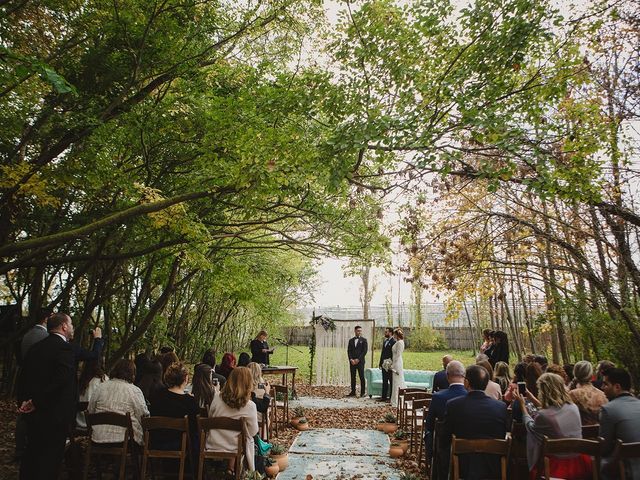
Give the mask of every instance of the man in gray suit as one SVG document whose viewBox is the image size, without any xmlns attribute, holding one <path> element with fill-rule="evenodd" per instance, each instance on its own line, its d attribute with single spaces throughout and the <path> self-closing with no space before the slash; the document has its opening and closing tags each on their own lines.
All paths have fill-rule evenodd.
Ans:
<svg viewBox="0 0 640 480">
<path fill-rule="evenodd" d="M 601 388 L 609 400 L 607 404 L 603 405 L 600 414 L 600 421 L 599 436 L 604 438 L 603 460 L 602 464 L 603 478 L 617 478 L 615 459 L 612 455 L 618 438 L 625 443 L 640 442 L 640 400 L 636 398 L 630 393 L 631 385 L 631 376 L 625 369 L 613 368 L 605 372 Z M 628 462 L 626 470 L 628 479 L 640 478 L 640 460 L 635 459 Z"/>
<path fill-rule="evenodd" d="M 49 336 L 47 329 L 47 319 L 53 312 L 49 310 L 42 309 L 38 314 L 38 322 L 29 330 L 25 334 L 22 339 L 20 353 L 23 361 L 29 349 L 35 344 Z"/>
</svg>

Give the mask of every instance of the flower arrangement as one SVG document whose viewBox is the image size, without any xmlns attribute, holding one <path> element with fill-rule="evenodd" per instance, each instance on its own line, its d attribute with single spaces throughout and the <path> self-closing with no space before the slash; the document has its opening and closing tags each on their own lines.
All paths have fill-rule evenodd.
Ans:
<svg viewBox="0 0 640 480">
<path fill-rule="evenodd" d="M 392 359 L 388 359 L 390 358 L 386 359 L 385 359 L 382 364 L 382 369 L 387 372 L 390 371 L 392 364 Z"/>
</svg>

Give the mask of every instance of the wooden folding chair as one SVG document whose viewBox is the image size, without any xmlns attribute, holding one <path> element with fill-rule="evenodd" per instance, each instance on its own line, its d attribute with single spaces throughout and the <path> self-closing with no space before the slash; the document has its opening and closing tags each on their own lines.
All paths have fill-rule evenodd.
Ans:
<svg viewBox="0 0 640 480">
<path fill-rule="evenodd" d="M 409 430 L 412 420 L 411 416 L 412 412 L 412 402 L 417 399 L 421 399 L 428 398 L 429 393 L 423 390 L 422 391 L 406 392 L 403 397 L 403 406 L 401 410 L 401 416 L 398 422 L 400 429 L 407 431 Z"/>
<path fill-rule="evenodd" d="M 425 456 L 424 448 L 425 446 L 425 439 L 424 441 L 426 430 L 426 419 L 430 405 L 430 402 L 428 406 L 424 406 L 422 409 L 421 416 L 422 420 L 420 423 L 420 428 L 418 434 L 418 447 L 417 460 L 418 466 L 420 469 L 423 463 L 424 463 L 426 469 L 428 467 Z M 425 399 L 430 401 L 432 399 Z"/>
<path fill-rule="evenodd" d="M 599 424 L 594 424 L 596 425 L 582 425 L 582 438 L 585 439 L 597 439 L 599 436 Z"/>
<path fill-rule="evenodd" d="M 240 480 L 242 471 L 244 453 L 245 438 L 243 425 L 244 421 L 241 419 L 232 419 L 224 417 L 214 417 L 212 418 L 198 418 L 198 426 L 200 434 L 200 444 L 197 479 L 202 480 L 204 472 L 204 463 L 206 459 L 235 459 L 235 476 L 236 480 Z M 206 442 L 207 436 L 210 430 L 225 430 L 238 432 L 238 440 L 236 452 L 219 452 L 206 450 Z M 247 453 L 253 455 L 253 451 Z"/>
<path fill-rule="evenodd" d="M 618 440 L 613 456 L 616 460 L 620 479 L 624 480 L 631 477 L 626 475 L 626 468 L 625 461 L 633 459 L 640 459 L 640 442 L 628 443 L 623 443 L 622 440 Z"/>
<path fill-rule="evenodd" d="M 409 413 L 411 419 L 410 440 L 410 451 L 413 453 L 416 446 L 416 440 L 421 430 L 424 423 L 426 412 L 430 406 L 432 399 L 430 398 L 417 398 L 412 401 Z"/>
<path fill-rule="evenodd" d="M 550 457 L 559 455 L 584 454 L 593 457 L 594 461 L 592 472 L 592 476 L 593 480 L 599 480 L 601 461 L 602 439 L 595 440 L 568 438 L 550 439 L 546 435 L 543 440 L 541 459 L 541 465 L 538 466 L 538 472 L 544 472 L 544 479 L 550 479 Z"/>
<path fill-rule="evenodd" d="M 109 425 L 124 428 L 123 439 L 122 443 L 115 444 L 111 443 L 107 444 L 102 444 L 91 441 L 88 442 L 85 458 L 83 478 L 87 480 L 92 456 L 104 456 L 119 457 L 120 462 L 118 479 L 125 480 L 126 466 L 127 457 L 130 457 L 137 475 L 138 467 L 137 454 L 134 450 L 133 430 L 130 413 L 122 414 L 111 412 L 99 412 L 101 413 L 86 414 L 87 426 L 90 436 L 94 427 L 101 425 Z"/>
<path fill-rule="evenodd" d="M 287 386 L 279 385 L 272 385 L 272 389 L 274 402 L 272 410 L 273 414 L 272 420 L 275 431 L 275 436 L 278 437 L 278 427 L 281 426 L 285 429 L 289 423 L 289 390 Z M 282 400 L 278 400 L 278 396 L 282 396 Z"/>
<path fill-rule="evenodd" d="M 529 470 L 528 466 L 526 445 L 527 433 L 525 425 L 523 423 L 513 421 L 510 434 L 509 435 L 511 439 L 511 451 L 509 460 L 510 472 L 510 478 L 517 480 L 528 480 L 529 476 Z"/>
<path fill-rule="evenodd" d="M 187 416 L 180 418 L 164 417 L 157 416 L 141 418 L 141 422 L 144 434 L 144 439 L 141 472 L 141 479 L 144 480 L 146 475 L 148 460 L 152 458 L 171 459 L 179 459 L 179 468 L 178 479 L 182 480 L 184 476 L 185 465 L 187 457 L 189 432 L 189 424 Z M 179 450 L 169 450 L 151 449 L 150 444 L 151 432 L 155 430 L 167 430 L 179 433 L 181 438 Z M 174 476 L 174 472 L 161 472 L 159 476 Z M 153 477 L 159 474 L 154 472 Z"/>
<path fill-rule="evenodd" d="M 452 473 L 452 480 L 460 480 L 459 461 L 459 455 L 468 454 L 483 454 L 500 455 L 501 471 L 501 480 L 507 480 L 507 461 L 510 449 L 511 439 L 460 439 L 453 435 L 452 438 L 451 455 Z"/>
<path fill-rule="evenodd" d="M 444 425 L 444 420 L 437 420 L 434 426 L 432 446 L 432 453 L 431 462 L 429 468 L 429 479 L 446 480 L 448 475 L 447 472 L 440 468 L 440 461 L 441 455 L 439 451 L 440 436 L 441 436 Z"/>
<path fill-rule="evenodd" d="M 398 400 L 396 410 L 396 417 L 398 421 L 398 425 L 402 425 L 402 417 L 404 405 L 404 398 L 407 393 L 422 392 L 426 392 L 426 389 L 414 387 L 408 387 L 406 388 L 399 388 L 398 393 Z"/>
</svg>

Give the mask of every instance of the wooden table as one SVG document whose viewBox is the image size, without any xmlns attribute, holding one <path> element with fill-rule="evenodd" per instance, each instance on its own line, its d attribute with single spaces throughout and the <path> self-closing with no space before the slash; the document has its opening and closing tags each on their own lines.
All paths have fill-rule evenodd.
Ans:
<svg viewBox="0 0 640 480">
<path fill-rule="evenodd" d="M 295 390 L 295 377 L 298 367 L 290 366 L 270 366 L 262 368 L 262 375 L 282 375 L 282 384 L 286 386 L 288 382 L 287 379 L 288 374 L 291 374 L 292 378 L 291 385 L 291 392 L 292 398 L 297 399 L 297 394 Z"/>
</svg>

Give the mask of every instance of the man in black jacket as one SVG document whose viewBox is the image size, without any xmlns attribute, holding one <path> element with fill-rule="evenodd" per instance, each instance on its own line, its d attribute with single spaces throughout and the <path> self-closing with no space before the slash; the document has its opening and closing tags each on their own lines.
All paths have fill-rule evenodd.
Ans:
<svg viewBox="0 0 640 480">
<path fill-rule="evenodd" d="M 383 345 L 379 363 L 379 367 L 382 371 L 382 386 L 381 401 L 388 401 L 392 390 L 392 372 L 383 368 L 382 369 L 384 360 L 392 358 L 392 348 L 395 343 L 395 339 L 393 337 L 393 328 L 390 327 L 385 328 Z"/>
<path fill-rule="evenodd" d="M 351 390 L 348 396 L 356 396 L 355 387 L 356 389 L 356 372 L 357 370 L 360 380 L 360 396 L 364 398 L 365 392 L 365 380 L 364 375 L 365 359 L 368 349 L 367 340 L 362 337 L 362 330 L 361 326 L 355 326 L 355 336 L 349 340 L 348 347 L 348 356 L 350 364 L 351 386 Z"/>
<path fill-rule="evenodd" d="M 58 478 L 59 469 L 63 458 L 65 443 L 69 425 L 73 422 L 76 413 L 77 393 L 76 363 L 73 349 L 69 341 L 73 336 L 73 325 L 70 317 L 62 313 L 57 313 L 50 316 L 48 320 L 49 337 L 31 347 L 24 360 L 18 384 L 19 411 L 26 416 L 28 434 L 26 451 L 21 463 L 20 480 L 34 480 Z"/>
<path fill-rule="evenodd" d="M 465 385 L 469 393 L 465 396 L 454 398 L 447 402 L 442 433 L 439 437 L 439 448 L 443 452 L 450 452 L 451 435 L 464 439 L 504 439 L 507 431 L 507 408 L 504 402 L 488 397 L 484 392 L 489 381 L 489 372 L 484 368 L 478 365 L 468 366 L 465 372 Z M 496 478 L 500 476 L 500 461 L 498 456 L 485 454 L 466 454 L 460 456 L 460 476 L 466 480 L 478 480 L 488 478 Z M 448 463 L 441 471 L 445 472 L 449 471 Z M 448 461 L 445 456 L 443 463 Z"/>
</svg>

